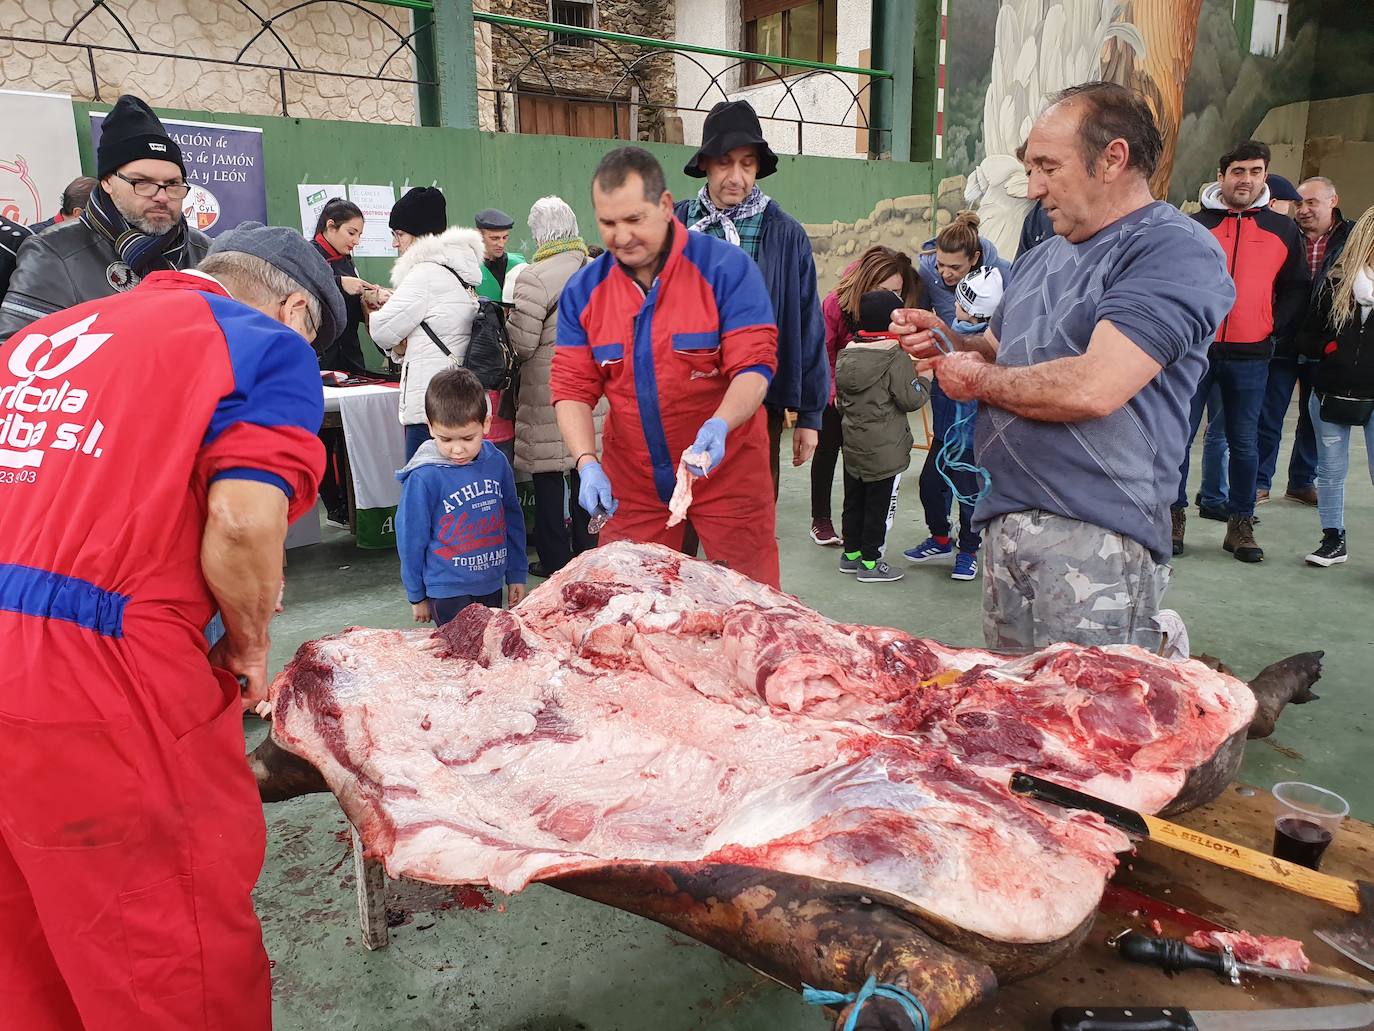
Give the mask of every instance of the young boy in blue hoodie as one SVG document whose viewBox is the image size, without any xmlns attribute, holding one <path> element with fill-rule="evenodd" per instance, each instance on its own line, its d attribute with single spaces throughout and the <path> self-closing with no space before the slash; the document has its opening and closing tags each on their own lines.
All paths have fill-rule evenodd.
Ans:
<svg viewBox="0 0 1374 1031">
<path fill-rule="evenodd" d="M 431 435 L 397 476 L 402 485 L 396 525 L 403 583 L 416 621 L 443 625 L 471 603 L 500 609 L 504 583 L 512 607 L 525 597 L 528 566 L 525 527 L 511 466 L 498 449 L 483 438 L 492 423 L 486 392 L 472 371 L 454 366 L 433 376 L 425 398 L 426 419 Z"/>
</svg>

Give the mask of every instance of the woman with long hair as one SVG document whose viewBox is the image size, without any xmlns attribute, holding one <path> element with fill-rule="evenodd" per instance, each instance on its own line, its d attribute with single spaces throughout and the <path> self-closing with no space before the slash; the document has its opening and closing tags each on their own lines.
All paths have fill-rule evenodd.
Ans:
<svg viewBox="0 0 1374 1031">
<path fill-rule="evenodd" d="M 352 259 L 352 253 L 360 240 L 364 225 L 363 213 L 357 205 L 343 198 L 333 197 L 325 204 L 318 218 L 313 238 L 313 245 L 329 265 L 345 303 L 346 321 L 335 341 L 325 342 L 319 353 L 320 367 L 325 370 L 337 370 L 350 373 L 367 371 L 361 348 L 358 329 L 367 319 L 369 309 L 365 305 L 365 295 L 378 302 L 378 288 L 360 278 Z"/>
<path fill-rule="evenodd" d="M 853 337 L 859 326 L 859 300 L 866 293 L 883 289 L 890 290 L 902 297 L 904 308 L 923 307 L 924 292 L 910 256 L 887 246 L 876 245 L 869 248 L 845 270 L 836 289 L 827 295 L 821 304 L 826 327 L 826 343 L 831 371 L 831 392 L 829 402 L 823 413 L 819 441 L 811 463 L 811 497 L 812 519 L 810 538 L 820 546 L 840 546 L 841 540 L 833 525 L 831 499 L 835 469 L 842 447 L 841 419 L 835 403 L 835 372 L 838 353 Z"/>
<path fill-rule="evenodd" d="M 1322 568 L 1345 562 L 1348 556 L 1344 518 L 1344 489 L 1348 473 L 1351 431 L 1358 427 L 1363 432 L 1372 481 L 1374 476 L 1374 341 L 1374 206 L 1359 218 L 1309 311 L 1300 342 L 1306 357 L 1315 361 L 1309 406 L 1318 448 L 1316 483 L 1322 538 L 1317 548 L 1305 558 L 1308 564 Z"/>
</svg>

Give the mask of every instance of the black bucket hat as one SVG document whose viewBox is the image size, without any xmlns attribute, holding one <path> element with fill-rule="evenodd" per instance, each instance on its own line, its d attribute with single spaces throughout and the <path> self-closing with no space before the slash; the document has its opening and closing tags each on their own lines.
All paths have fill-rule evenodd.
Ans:
<svg viewBox="0 0 1374 1031">
<path fill-rule="evenodd" d="M 778 165 L 778 158 L 762 135 L 760 121 L 754 109 L 746 100 L 718 102 L 708 114 L 703 125 L 703 143 L 684 168 L 685 175 L 694 178 L 705 178 L 706 172 L 698 166 L 702 157 L 719 157 L 738 147 L 753 146 L 757 149 L 759 166 L 756 178 L 761 179 L 774 173 Z"/>
</svg>

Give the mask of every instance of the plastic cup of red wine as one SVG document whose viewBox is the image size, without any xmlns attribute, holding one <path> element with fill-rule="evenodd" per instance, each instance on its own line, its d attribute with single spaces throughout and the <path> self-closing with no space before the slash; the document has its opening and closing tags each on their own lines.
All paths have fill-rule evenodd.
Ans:
<svg viewBox="0 0 1374 1031">
<path fill-rule="evenodd" d="M 1320 867 L 1322 857 L 1349 810 L 1348 803 L 1340 796 L 1321 787 L 1299 782 L 1283 782 L 1274 786 L 1272 793 L 1276 801 L 1273 856 L 1316 870 Z"/>
</svg>

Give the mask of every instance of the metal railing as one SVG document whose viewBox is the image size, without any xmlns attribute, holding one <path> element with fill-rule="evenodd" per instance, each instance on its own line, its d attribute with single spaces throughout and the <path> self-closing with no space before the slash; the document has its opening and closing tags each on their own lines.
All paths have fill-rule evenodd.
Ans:
<svg viewBox="0 0 1374 1031">
<path fill-rule="evenodd" d="M 478 91 L 494 95 L 498 131 L 518 130 L 519 97 L 534 92 L 576 104 L 610 107 L 616 137 L 621 137 L 621 109 L 627 105 L 636 111 L 708 113 L 707 99 L 714 91 L 716 100 L 732 100 L 732 93 L 748 92 L 752 96 L 765 87 L 781 87 L 781 93 L 771 110 L 758 111 L 762 120 L 790 123 L 795 130 L 797 154 L 805 153 L 804 127 L 859 129 L 877 135 L 891 130 L 870 124 L 863 100 L 876 80 L 892 78 L 891 71 L 753 53 L 475 11 L 473 21 L 489 25 L 525 57 L 523 62 L 495 71 L 506 83 Z M 566 37 L 583 38 L 608 57 L 607 63 L 619 71 L 604 93 L 587 79 L 585 92 L 555 84 L 549 56 L 562 56 Z M 705 76 L 705 85 L 692 104 L 654 98 L 645 77 L 648 62 L 664 59 L 687 61 Z M 837 121 L 807 115 L 812 102 L 798 91 L 802 83 L 823 78 L 843 89 L 849 100 Z M 771 77 L 742 86 L 733 82 L 738 70 L 751 65 L 763 68 Z M 730 63 L 714 72 L 697 57 L 723 58 Z M 532 46 L 528 33 L 548 33 L 546 43 Z M 844 76 L 859 76 L 867 80 L 856 89 Z M 790 101 L 793 114 L 780 114 Z M 499 102 L 502 96 L 511 98 L 510 105 Z M 639 124 L 626 127 L 637 134 Z"/>
<path fill-rule="evenodd" d="M 430 62 L 423 48 L 416 48 L 416 35 L 427 26 L 418 25 L 405 34 L 368 7 L 354 0 L 303 0 L 266 18 L 246 0 L 216 0 L 236 5 L 258 22 L 258 28 L 243 43 L 234 58 L 218 58 L 154 49 L 144 45 L 108 0 L 88 0 L 59 39 L 0 34 L 0 42 L 82 50 L 86 53 L 93 100 L 104 101 L 95 56 L 105 54 L 162 59 L 275 72 L 282 115 L 288 117 L 287 75 L 372 81 L 421 88 L 438 86 L 432 66 L 426 79 L 421 72 Z M 304 66 L 281 26 L 281 21 L 310 7 L 328 4 L 350 8 L 384 27 L 394 41 L 375 72 L 344 72 Z M 88 19 L 101 13 L 113 23 L 112 37 L 128 41 L 127 46 L 75 41 L 72 37 Z M 244 59 L 248 50 L 265 37 L 270 37 L 280 48 L 289 64 L 274 64 Z M 409 50 L 415 77 L 402 77 L 385 74 L 394 59 Z M 433 9 L 428 0 L 379 0 L 386 6 L 408 7 L 420 11 Z"/>
</svg>

